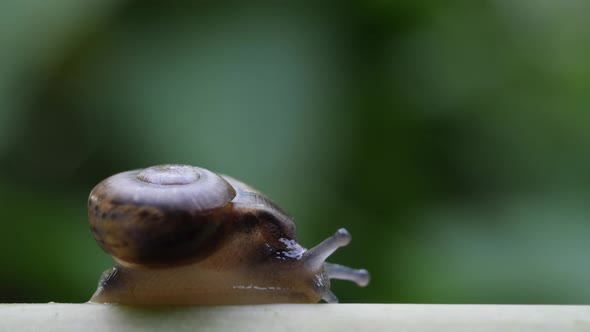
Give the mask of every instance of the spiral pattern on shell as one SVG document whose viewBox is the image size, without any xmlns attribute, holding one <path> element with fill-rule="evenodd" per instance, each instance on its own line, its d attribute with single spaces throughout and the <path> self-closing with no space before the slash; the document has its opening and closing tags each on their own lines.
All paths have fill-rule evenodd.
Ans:
<svg viewBox="0 0 590 332">
<path fill-rule="evenodd" d="M 161 165 L 120 173 L 112 176 L 99 183 L 90 193 L 88 204 L 88 216 L 91 230 L 100 247 L 121 262 L 151 266 L 166 265 L 188 261 L 194 261 L 204 256 L 217 244 L 223 230 L 224 207 L 228 206 L 236 194 L 234 188 L 220 176 L 203 168 L 183 165 Z"/>
</svg>

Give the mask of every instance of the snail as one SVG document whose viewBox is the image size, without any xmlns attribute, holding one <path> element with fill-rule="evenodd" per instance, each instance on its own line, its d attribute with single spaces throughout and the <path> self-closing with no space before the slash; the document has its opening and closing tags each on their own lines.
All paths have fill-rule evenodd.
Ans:
<svg viewBox="0 0 590 332">
<path fill-rule="evenodd" d="M 172 305 L 197 305 L 295 303 L 338 302 L 337 298 L 330 290 L 330 279 L 350 280 L 364 287 L 369 281 L 368 271 L 324 262 L 338 248 L 348 244 L 352 238 L 344 228 L 308 251 L 297 243 L 293 220 L 275 203 L 251 187 L 231 177 L 217 174 L 203 168 L 184 165 L 161 165 L 116 174 L 100 182 L 90 193 L 88 203 L 88 218 L 92 233 L 99 246 L 114 258 L 115 266 L 103 273 L 91 302 L 106 303 Z"/>
</svg>

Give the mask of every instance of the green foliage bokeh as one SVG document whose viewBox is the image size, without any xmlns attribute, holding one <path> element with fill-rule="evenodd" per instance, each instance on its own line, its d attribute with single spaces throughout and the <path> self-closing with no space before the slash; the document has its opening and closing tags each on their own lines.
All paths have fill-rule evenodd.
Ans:
<svg viewBox="0 0 590 332">
<path fill-rule="evenodd" d="M 91 188 L 102 179 L 120 171 L 165 163 L 190 163 L 233 176 L 261 190 L 295 216 L 300 242 L 309 248 L 343 226 L 353 234 L 353 242 L 333 256 L 332 261 L 370 270 L 374 279 L 365 290 L 344 282 L 334 282 L 333 290 L 343 302 L 532 303 L 590 303 L 590 210 L 588 206 L 590 157 L 590 49 L 589 3 L 582 1 L 444 1 L 254 2 L 250 3 L 216 2 L 85 1 L 59 0 L 48 2 L 30 0 L 0 3 L 0 207 L 2 219 L 0 302 L 84 302 L 93 292 L 100 273 L 113 263 L 96 245 L 86 225 L 86 199 Z"/>
</svg>

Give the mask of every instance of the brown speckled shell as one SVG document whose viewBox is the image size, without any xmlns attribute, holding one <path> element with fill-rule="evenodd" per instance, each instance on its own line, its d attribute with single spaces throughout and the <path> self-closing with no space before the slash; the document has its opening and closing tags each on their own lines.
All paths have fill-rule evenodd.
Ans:
<svg viewBox="0 0 590 332">
<path fill-rule="evenodd" d="M 295 239 L 295 227 L 291 219 L 273 202 L 247 185 L 230 177 L 223 177 L 202 168 L 178 165 L 153 166 L 159 170 L 170 168 L 190 168 L 199 175 L 197 181 L 184 183 L 176 183 L 156 184 L 143 181 L 139 175 L 141 170 L 120 173 L 106 179 L 97 185 L 90 193 L 88 204 L 88 217 L 92 233 L 100 247 L 121 262 L 156 267 L 182 264 L 197 261 L 210 255 L 217 250 L 229 237 L 247 234 L 254 228 L 264 229 L 265 239 L 270 245 L 282 238 Z"/>
</svg>

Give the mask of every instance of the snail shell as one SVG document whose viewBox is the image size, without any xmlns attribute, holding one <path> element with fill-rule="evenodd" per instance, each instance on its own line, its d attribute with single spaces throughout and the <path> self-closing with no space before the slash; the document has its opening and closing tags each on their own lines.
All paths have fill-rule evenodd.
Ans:
<svg viewBox="0 0 590 332">
<path fill-rule="evenodd" d="M 368 273 L 364 270 L 356 270 L 324 262 L 327 257 L 339 247 L 347 245 L 351 238 L 345 230 L 341 230 L 311 250 L 306 250 L 296 242 L 294 222 L 281 208 L 269 199 L 246 184 L 227 176 L 221 176 L 202 168 L 184 165 L 163 165 L 116 174 L 99 183 L 90 193 L 88 204 L 88 217 L 91 230 L 99 246 L 114 258 L 116 265 L 110 270 L 105 272 L 91 301 L 139 304 L 227 304 L 297 302 L 338 301 L 330 291 L 329 278 L 352 280 L 363 286 L 368 283 Z"/>
</svg>

